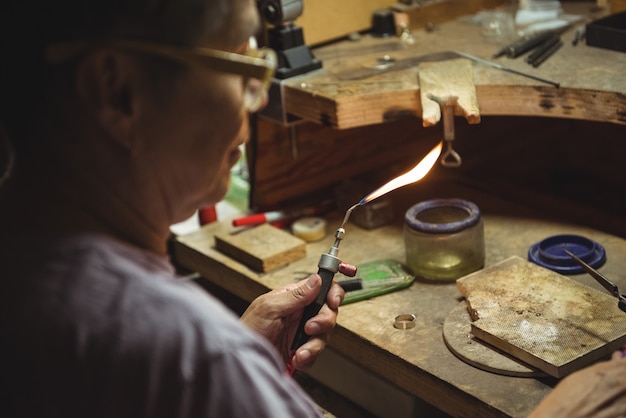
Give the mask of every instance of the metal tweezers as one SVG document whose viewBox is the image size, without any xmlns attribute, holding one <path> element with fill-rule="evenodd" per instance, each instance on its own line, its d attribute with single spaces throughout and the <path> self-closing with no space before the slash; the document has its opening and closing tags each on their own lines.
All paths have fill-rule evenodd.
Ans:
<svg viewBox="0 0 626 418">
<path fill-rule="evenodd" d="M 626 295 L 620 293 L 618 286 L 609 280 L 593 268 L 580 259 L 575 255 L 566 249 L 562 249 L 566 253 L 576 262 L 597 281 L 608 291 L 614 296 L 618 298 L 618 306 L 621 311 L 626 312 Z"/>
</svg>

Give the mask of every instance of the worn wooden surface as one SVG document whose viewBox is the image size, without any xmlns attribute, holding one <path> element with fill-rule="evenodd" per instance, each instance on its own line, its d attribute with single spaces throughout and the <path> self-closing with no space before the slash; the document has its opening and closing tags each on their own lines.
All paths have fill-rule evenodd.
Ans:
<svg viewBox="0 0 626 418">
<path fill-rule="evenodd" d="M 411 287 L 391 294 L 341 307 L 338 322 L 330 343 L 336 351 L 350 358 L 356 363 L 453 416 L 461 417 L 524 417 L 548 393 L 555 382 L 528 378 L 503 376 L 478 369 L 457 358 L 443 343 L 442 328 L 445 318 L 462 300 L 454 282 L 439 284 L 416 281 Z M 332 243 L 331 237 L 307 245 L 307 257 L 268 274 L 260 274 L 214 249 L 213 233 L 228 226 L 218 222 L 187 236 L 179 237 L 175 245 L 175 258 L 178 263 L 194 271 L 221 287 L 247 300 L 251 300 L 266 290 L 293 282 L 304 271 L 315 271 L 321 253 L 326 252 Z M 601 243 L 607 251 L 607 263 L 598 270 L 626 289 L 626 258 L 622 257 L 626 250 L 626 240 L 591 229 L 521 217 L 484 214 L 486 254 L 486 266 L 490 265 L 514 255 L 525 257 L 530 246 L 548 236 L 563 233 L 580 234 Z M 348 223 L 345 238 L 340 249 L 340 256 L 343 261 L 356 264 L 383 258 L 405 260 L 401 224 L 396 224 L 368 231 Z M 417 316 L 416 327 L 410 330 L 398 330 L 393 327 L 393 319 L 401 313 L 413 313 Z M 578 274 L 574 279 L 602 291 L 593 278 Z M 339 224 L 340 216 L 329 218 L 329 225 Z M 478 200 L 486 209 L 488 200 Z"/>
<path fill-rule="evenodd" d="M 358 70 L 379 65 L 378 59 L 387 55 L 399 61 L 435 53 L 456 50 L 488 60 L 504 43 L 493 43 L 483 38 L 480 27 L 465 16 L 452 21 L 438 24 L 433 31 L 414 30 L 414 45 L 403 45 L 400 38 L 382 39 L 364 36 L 358 41 L 342 41 L 314 49 L 314 54 L 325 63 L 323 69 L 284 81 L 284 101 L 287 112 L 303 119 L 342 129 L 376 124 L 409 114 L 421 115 L 422 111 L 419 96 L 418 74 L 416 66 L 396 71 L 388 71 L 372 77 L 355 80 L 344 79 Z M 540 67 L 534 68 L 525 62 L 523 58 L 511 59 L 504 57 L 493 60 L 502 65 L 560 83 L 560 88 L 474 62 L 472 63 L 479 107 L 481 115 L 506 115 L 558 117 L 626 124 L 626 78 L 622 75 L 626 64 L 626 54 L 580 44 L 573 46 L 574 28 L 561 35 L 565 45 Z M 595 10 L 595 2 L 564 2 L 563 6 L 567 12 L 584 16 L 590 20 L 603 15 Z"/>
<path fill-rule="evenodd" d="M 472 334 L 510 355 L 555 377 L 562 377 L 606 357 L 626 343 L 626 314 L 618 308 L 616 298 L 608 292 L 596 290 L 560 274 L 539 266 L 517 256 L 513 256 L 457 281 L 457 286 L 464 295 L 472 318 Z"/>
</svg>

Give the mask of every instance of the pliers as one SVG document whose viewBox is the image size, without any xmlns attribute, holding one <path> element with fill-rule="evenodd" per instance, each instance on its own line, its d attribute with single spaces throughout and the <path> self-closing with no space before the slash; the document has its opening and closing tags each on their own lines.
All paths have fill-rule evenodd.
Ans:
<svg viewBox="0 0 626 418">
<path fill-rule="evenodd" d="M 575 261 L 608 291 L 614 296 L 618 298 L 618 305 L 619 309 L 626 313 L 626 295 L 620 293 L 618 286 L 609 280 L 597 271 L 568 250 L 564 249 L 562 250 L 566 253 Z"/>
</svg>

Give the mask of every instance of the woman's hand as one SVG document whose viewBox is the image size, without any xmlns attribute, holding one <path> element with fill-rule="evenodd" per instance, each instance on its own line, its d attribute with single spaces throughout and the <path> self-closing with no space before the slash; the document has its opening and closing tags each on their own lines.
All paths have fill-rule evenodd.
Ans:
<svg viewBox="0 0 626 418">
<path fill-rule="evenodd" d="M 626 416 L 626 357 L 623 357 L 622 352 L 615 352 L 611 360 L 598 363 L 580 370 L 568 376 L 559 383 L 550 394 L 546 396 L 528 418 L 616 418 Z"/>
<path fill-rule="evenodd" d="M 279 351 L 286 364 L 290 362 L 297 369 L 305 369 L 310 367 L 325 347 L 330 332 L 335 326 L 338 312 L 338 308 L 344 297 L 344 290 L 334 281 L 329 290 L 326 303 L 321 309 L 317 315 L 307 321 L 304 329 L 306 333 L 311 336 L 307 342 L 297 349 L 295 355 L 291 351 L 291 346 L 304 308 L 316 299 L 321 287 L 321 279 L 319 275 L 314 274 L 305 279 L 292 285 L 270 291 L 254 300 L 243 314 L 241 320 L 248 326 L 262 335 L 272 343 Z"/>
</svg>

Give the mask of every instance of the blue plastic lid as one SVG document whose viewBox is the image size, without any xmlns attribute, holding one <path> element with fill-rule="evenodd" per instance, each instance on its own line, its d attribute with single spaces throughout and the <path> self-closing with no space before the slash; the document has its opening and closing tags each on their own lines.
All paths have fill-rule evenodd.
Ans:
<svg viewBox="0 0 626 418">
<path fill-rule="evenodd" d="M 532 262 L 541 266 L 562 274 L 573 274 L 584 273 L 583 268 L 576 263 L 563 249 L 568 250 L 590 266 L 596 268 L 602 265 L 606 259 L 606 253 L 604 248 L 599 244 L 585 237 L 576 235 L 555 235 L 547 238 L 531 246 L 528 253 L 528 259 Z"/>
</svg>

